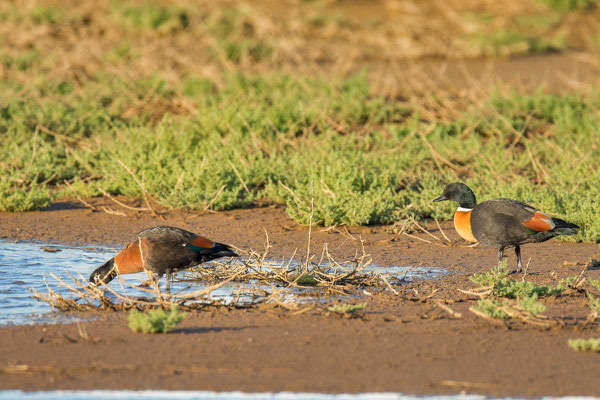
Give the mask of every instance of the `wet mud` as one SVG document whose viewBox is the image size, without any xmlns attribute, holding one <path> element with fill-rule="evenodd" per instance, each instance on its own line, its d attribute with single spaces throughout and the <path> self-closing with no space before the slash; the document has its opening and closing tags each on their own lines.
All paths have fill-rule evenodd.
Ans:
<svg viewBox="0 0 600 400">
<path fill-rule="evenodd" d="M 125 313 L 97 313 L 94 320 L 76 324 L 5 326 L 0 328 L 0 387 L 29 390 L 66 389 L 187 389 L 224 391 L 393 392 L 421 394 L 452 393 L 482 393 L 499 396 L 600 395 L 597 371 L 600 354 L 574 352 L 566 343 L 569 338 L 600 337 L 598 325 L 582 326 L 588 312 L 585 296 L 570 290 L 555 298 L 543 299 L 548 314 L 574 323 L 547 329 L 517 322 L 495 324 L 468 311 L 477 300 L 458 290 L 476 287 L 468 278 L 471 273 L 488 271 L 496 262 L 495 249 L 468 248 L 446 221 L 441 227 L 452 243 L 446 242 L 436 225 L 427 227 L 441 242 L 424 233 L 392 234 L 389 226 L 313 228 L 311 232 L 311 253 L 320 254 L 325 243 L 334 257 L 346 261 L 362 251 L 361 240 L 376 265 L 421 265 L 448 269 L 451 274 L 429 281 L 417 282 L 361 299 L 369 304 L 358 318 L 347 318 L 328 311 L 327 304 L 311 304 L 292 309 L 273 305 L 261 305 L 251 309 L 214 308 L 192 313 L 174 332 L 164 335 L 146 335 L 130 332 Z M 0 236 L 5 240 L 124 245 L 140 230 L 158 224 L 174 225 L 241 248 L 264 249 L 268 233 L 271 257 L 289 257 L 296 251 L 300 259 L 306 255 L 309 228 L 296 225 L 280 206 L 204 214 L 156 209 L 159 215 L 131 212 L 125 217 L 86 209 L 75 200 L 59 203 L 44 211 L 16 214 L 0 214 Z M 551 284 L 561 278 L 578 275 L 589 259 L 599 255 L 598 245 L 552 241 L 523 247 L 523 261 L 530 260 L 527 280 Z M 585 275 L 600 280 L 600 270 L 591 268 Z M 97 207 L 107 200 L 94 199 L 91 203 Z M 515 263 L 514 254 L 508 253 L 510 266 Z"/>
</svg>

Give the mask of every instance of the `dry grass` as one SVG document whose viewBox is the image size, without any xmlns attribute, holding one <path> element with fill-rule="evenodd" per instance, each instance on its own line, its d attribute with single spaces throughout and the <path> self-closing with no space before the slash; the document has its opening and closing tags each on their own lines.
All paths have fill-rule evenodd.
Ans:
<svg viewBox="0 0 600 400">
<path fill-rule="evenodd" d="M 106 72 L 128 80 L 134 75 L 152 76 L 156 74 L 173 83 L 191 75 L 201 76 L 224 85 L 223 71 L 265 72 L 334 71 L 341 76 L 366 64 L 382 64 L 427 58 L 463 59 L 493 55 L 508 55 L 535 51 L 528 38 L 550 42 L 558 35 L 567 38 L 577 49 L 594 49 L 594 35 L 599 29 L 593 12 L 556 13 L 540 2 L 532 1 L 497 2 L 488 0 L 408 1 L 381 0 L 369 2 L 269 0 L 255 1 L 226 0 L 220 1 L 201 0 L 191 3 L 183 0 L 141 1 L 76 1 L 37 0 L 28 2 L 6 1 L 0 4 L 0 35 L 3 39 L 5 63 L 0 63 L 0 78 L 19 77 L 24 80 L 30 78 L 32 69 L 46 72 L 50 79 L 73 82 L 77 85 Z M 140 99 L 130 110 L 131 115 L 143 113 L 147 106 L 175 114 L 188 113 L 194 105 L 185 101 L 167 102 L 158 97 Z M 496 37 L 506 32 L 516 32 L 514 40 Z M 127 95 L 136 97 L 134 89 Z M 10 68 L 15 62 L 20 68 Z"/>
<path fill-rule="evenodd" d="M 359 287 L 387 287 L 392 275 L 371 272 L 367 269 L 371 264 L 371 259 L 365 251 L 364 244 L 361 238 L 361 247 L 356 253 L 352 260 L 341 262 L 334 259 L 329 252 L 327 244 L 323 247 L 320 257 L 309 255 L 309 260 L 304 262 L 296 261 L 294 253 L 289 259 L 283 259 L 278 263 L 268 262 L 268 253 L 271 246 L 267 238 L 267 245 L 264 252 L 258 253 L 252 250 L 234 249 L 239 254 L 245 255 L 244 259 L 237 260 L 232 263 L 214 262 L 213 267 L 207 268 L 198 267 L 185 272 L 177 279 L 183 281 L 212 281 L 217 282 L 225 280 L 242 283 L 254 283 L 264 285 L 277 285 L 287 288 L 306 286 L 312 286 L 320 288 L 326 294 L 345 294 Z"/>
<path fill-rule="evenodd" d="M 150 273 L 149 275 L 150 281 L 149 288 L 133 285 L 117 276 L 121 291 L 106 285 L 100 286 L 89 284 L 83 276 L 76 277 L 68 273 L 70 280 L 63 279 L 53 274 L 49 275 L 63 288 L 68 289 L 70 295 L 66 297 L 53 289 L 44 276 L 47 289 L 47 293 L 40 293 L 34 289 L 30 289 L 33 299 L 49 303 L 53 310 L 66 311 L 84 311 L 99 310 L 122 311 L 133 309 L 143 309 L 162 308 L 167 309 L 175 305 L 187 310 L 204 308 L 208 306 L 225 305 L 222 301 L 209 299 L 210 293 L 230 282 L 224 281 L 201 290 L 183 293 L 166 293 L 161 290 L 157 281 Z M 127 288 L 134 289 L 144 292 L 147 297 L 133 296 L 125 293 Z"/>
</svg>

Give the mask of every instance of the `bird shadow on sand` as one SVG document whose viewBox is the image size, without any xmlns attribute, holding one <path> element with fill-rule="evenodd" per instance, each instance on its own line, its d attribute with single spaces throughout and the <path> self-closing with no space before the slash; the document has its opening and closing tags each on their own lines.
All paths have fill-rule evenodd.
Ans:
<svg viewBox="0 0 600 400">
<path fill-rule="evenodd" d="M 247 329 L 253 329 L 258 327 L 253 325 L 254 326 L 230 327 L 213 327 L 185 328 L 181 328 L 173 329 L 170 333 L 183 333 L 187 334 L 200 333 L 205 333 L 214 332 L 216 333 L 226 331 L 239 331 Z"/>
</svg>

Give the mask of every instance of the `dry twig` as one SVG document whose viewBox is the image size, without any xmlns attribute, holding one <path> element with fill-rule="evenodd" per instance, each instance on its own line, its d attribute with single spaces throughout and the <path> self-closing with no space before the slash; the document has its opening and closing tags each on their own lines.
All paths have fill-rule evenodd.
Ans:
<svg viewBox="0 0 600 400">
<path fill-rule="evenodd" d="M 223 186 L 219 189 L 217 193 L 214 197 L 207 205 L 204 209 L 204 211 L 208 211 L 213 204 L 218 198 L 226 187 L 227 185 L 228 184 L 223 184 Z"/>
</svg>

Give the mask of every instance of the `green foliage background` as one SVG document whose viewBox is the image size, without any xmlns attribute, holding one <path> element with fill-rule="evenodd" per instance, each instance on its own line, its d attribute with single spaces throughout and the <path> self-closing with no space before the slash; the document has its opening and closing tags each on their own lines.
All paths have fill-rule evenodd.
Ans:
<svg viewBox="0 0 600 400">
<path fill-rule="evenodd" d="M 452 204 L 433 207 L 431 202 L 448 182 L 460 180 L 472 187 L 480 201 L 495 197 L 517 198 L 585 227 L 579 239 L 596 241 L 600 238 L 598 169 L 595 164 L 599 147 L 599 96 L 491 94 L 483 106 L 463 111 L 454 121 L 433 123 L 420 118 L 418 111 L 403 103 L 370 95 L 365 73 L 336 82 L 276 75 L 256 77 L 234 74 L 222 90 L 205 80 L 191 78 L 177 88 L 157 78 L 128 83 L 107 75 L 77 91 L 65 90 L 65 82 L 41 81 L 26 90 L 35 91 L 35 100 L 16 96 L 26 88 L 14 82 L 3 82 L 0 94 L 0 161 L 4 173 L 0 179 L 0 208 L 11 212 L 41 208 L 55 198 L 71 194 L 62 184 L 70 179 L 75 192 L 85 196 L 100 196 L 100 189 L 116 195 L 142 196 L 141 188 L 123 165 L 127 165 L 144 184 L 149 194 L 167 207 L 202 209 L 225 187 L 212 206 L 218 210 L 250 206 L 257 198 L 286 204 L 289 215 L 302 224 L 309 221 L 311 195 L 315 200 L 315 220 L 322 224 L 388 224 L 407 218 L 443 218 L 451 215 Z M 178 94 L 197 106 L 191 115 L 180 116 L 167 112 L 157 121 L 149 113 L 123 117 L 137 99 L 152 97 L 158 105 Z M 440 156 L 453 166 L 440 163 Z"/>
<path fill-rule="evenodd" d="M 285 204 L 288 214 L 302 225 L 309 222 L 311 200 L 314 196 L 314 220 L 321 225 L 394 224 L 412 219 L 449 218 L 454 204 L 430 204 L 448 182 L 461 180 L 471 186 L 480 201 L 497 197 L 510 197 L 531 203 L 549 213 L 583 226 L 581 234 L 568 240 L 600 241 L 598 168 L 600 95 L 596 89 L 580 94 L 560 94 L 484 91 L 473 96 L 445 91 L 388 95 L 374 89 L 366 69 L 354 74 L 295 74 L 282 66 L 298 62 L 288 50 L 290 38 L 302 32 L 301 58 L 307 58 L 320 42 L 310 41 L 311 35 L 321 35 L 323 27 L 349 35 L 356 31 L 385 44 L 385 30 L 377 23 L 357 25 L 343 16 L 333 20 L 324 5 L 313 4 L 294 24 L 281 23 L 274 14 L 238 4 L 231 7 L 195 7 L 186 2 L 112 1 L 72 3 L 73 7 L 38 0 L 23 8 L 11 3 L 0 4 L 0 75 L 0 211 L 23 211 L 43 208 L 55 199 L 76 195 L 100 196 L 104 191 L 114 195 L 142 196 L 141 180 L 149 196 L 167 207 L 194 210 L 250 207 L 258 201 Z M 595 1 L 549 0 L 526 5 L 527 15 L 516 14 L 509 19 L 518 25 L 551 27 L 565 19 L 585 17 L 582 10 L 593 10 Z M 486 28 L 495 14 L 475 15 L 474 34 L 488 35 Z M 544 32 L 520 32 L 528 37 L 544 38 Z M 507 44 L 501 31 L 501 40 L 490 53 Z M 289 31 L 296 24 L 305 30 Z"/>
</svg>

